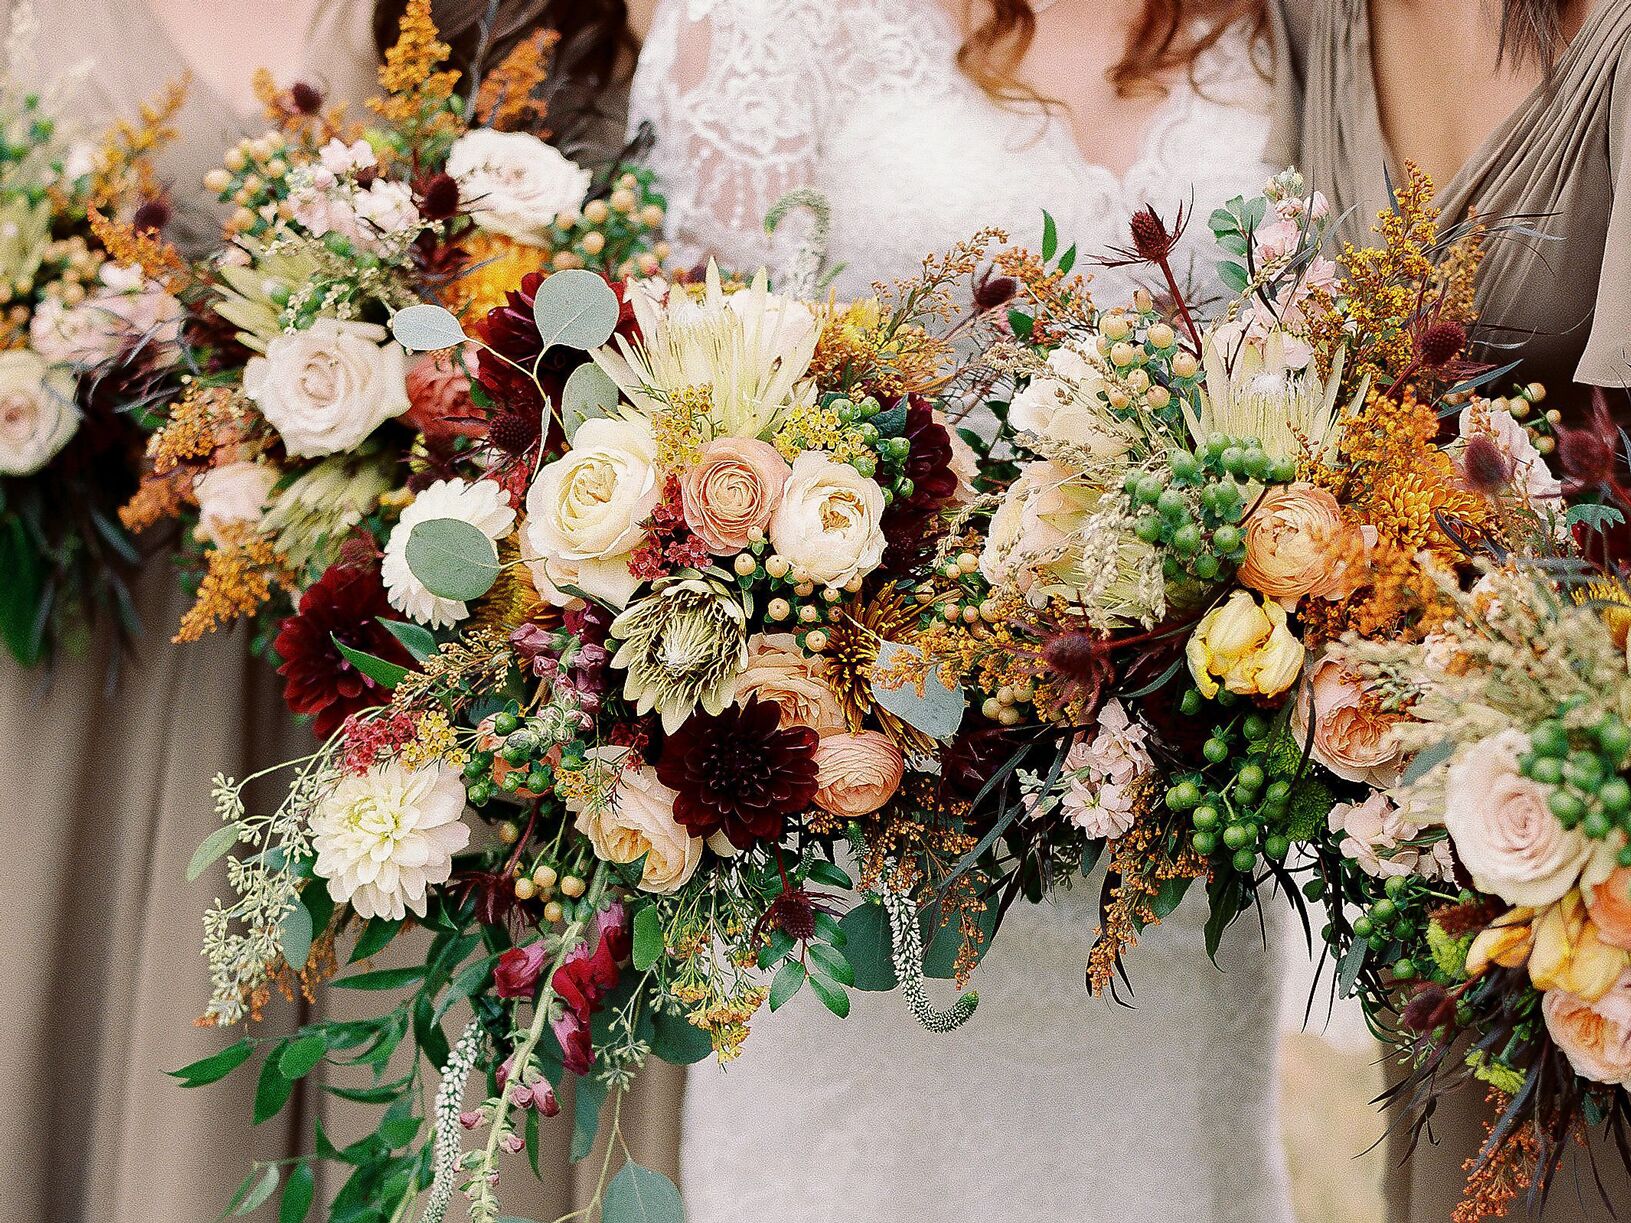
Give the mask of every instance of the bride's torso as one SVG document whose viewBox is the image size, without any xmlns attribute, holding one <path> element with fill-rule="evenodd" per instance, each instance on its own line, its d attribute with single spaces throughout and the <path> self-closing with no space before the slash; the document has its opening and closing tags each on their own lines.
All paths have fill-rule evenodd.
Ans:
<svg viewBox="0 0 1631 1223">
<path fill-rule="evenodd" d="M 630 128 L 650 120 L 658 137 L 651 158 L 669 195 L 674 238 L 682 259 L 712 255 L 739 267 L 779 263 L 791 247 L 763 235 L 762 216 L 788 189 L 813 185 L 833 209 L 829 261 L 848 266 L 837 282 L 840 295 L 863 292 L 872 281 L 912 275 L 925 255 L 948 247 L 984 226 L 999 226 L 1017 243 L 1037 245 L 1046 208 L 1056 218 L 1062 246 L 1076 242 L 1088 271 L 1092 256 L 1126 243 L 1130 214 L 1147 203 L 1169 217 L 1181 206 L 1195 217 L 1177 261 L 1203 291 L 1212 289 L 1207 212 L 1235 195 L 1255 193 L 1270 170 L 1260 159 L 1269 128 L 1270 93 L 1243 29 L 1230 30 L 1200 57 L 1190 74 L 1178 74 L 1144 129 L 1125 134 L 1139 148 L 1125 174 L 1091 163 L 1080 154 L 1068 117 L 1023 104 L 997 103 L 954 65 L 961 36 L 937 0 L 665 0 L 659 8 L 633 84 Z M 1115 302 L 1141 279 L 1133 269 L 1096 269 L 1093 288 L 1100 301 Z"/>
</svg>

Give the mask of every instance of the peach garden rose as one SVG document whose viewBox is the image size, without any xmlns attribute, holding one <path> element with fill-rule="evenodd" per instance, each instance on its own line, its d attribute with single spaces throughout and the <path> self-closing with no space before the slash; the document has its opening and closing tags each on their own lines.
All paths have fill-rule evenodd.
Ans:
<svg viewBox="0 0 1631 1223">
<path fill-rule="evenodd" d="M 644 858 L 639 890 L 672 895 L 690 879 L 699 864 L 704 843 L 678 824 L 674 815 L 674 792 L 661 784 L 653 767 L 622 770 L 617 776 L 613 795 L 594 804 L 572 799 L 567 806 L 576 813 L 575 828 L 588 837 L 598 858 L 625 865 Z M 620 749 L 597 749 L 593 754 L 614 766 L 623 753 Z"/>
<path fill-rule="evenodd" d="M 1588 1002 L 1563 990 L 1551 990 L 1543 996 L 1542 1009 L 1548 1031 L 1577 1073 L 1597 1082 L 1631 1085 L 1631 971 L 1622 975 L 1603 997 L 1595 1002 Z"/>
<path fill-rule="evenodd" d="M 885 735 L 875 731 L 862 731 L 857 733 L 841 732 L 824 735 L 816 748 L 817 782 L 816 803 L 825 810 L 844 817 L 856 817 L 874 812 L 883 807 L 900 787 L 904 770 L 904 759 L 899 747 Z"/>
<path fill-rule="evenodd" d="M 1398 718 L 1373 706 L 1362 683 L 1335 660 L 1328 657 L 1315 662 L 1293 711 L 1292 732 L 1299 743 L 1307 740 L 1310 720 L 1312 724 L 1311 756 L 1344 780 L 1385 788 L 1398 780 L 1404 757 L 1392 734 Z"/>
<path fill-rule="evenodd" d="M 799 647 L 793 633 L 756 635 L 750 642 L 747 666 L 736 678 L 734 702 L 740 704 L 752 697 L 773 702 L 781 708 L 782 725 L 804 725 L 821 732 L 847 729 L 843 712 L 824 677 L 825 663 L 819 656 L 807 656 Z"/>
</svg>

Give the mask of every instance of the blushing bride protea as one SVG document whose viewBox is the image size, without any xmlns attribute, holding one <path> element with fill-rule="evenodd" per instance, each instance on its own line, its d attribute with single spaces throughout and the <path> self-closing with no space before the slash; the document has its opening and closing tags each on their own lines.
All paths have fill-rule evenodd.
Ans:
<svg viewBox="0 0 1631 1223">
<path fill-rule="evenodd" d="M 321 799 L 311 817 L 316 875 L 326 880 L 331 898 L 349 904 L 362 917 L 402 920 L 408 911 L 425 916 L 428 886 L 446 882 L 452 873 L 452 855 L 469 844 L 470 828 L 461 820 L 467 797 L 459 772 L 439 762 L 416 770 L 391 762 L 359 775 L 345 776 Z"/>
<path fill-rule="evenodd" d="M 610 665 L 626 672 L 624 695 L 642 715 L 656 709 L 662 717 L 665 732 L 672 735 L 698 706 L 710 714 L 719 714 L 732 699 L 736 680 L 748 663 L 748 612 L 733 588 L 724 581 L 698 574 L 662 579 L 654 584 L 650 593 L 629 606 L 610 626 L 610 635 L 621 643 Z"/>
</svg>

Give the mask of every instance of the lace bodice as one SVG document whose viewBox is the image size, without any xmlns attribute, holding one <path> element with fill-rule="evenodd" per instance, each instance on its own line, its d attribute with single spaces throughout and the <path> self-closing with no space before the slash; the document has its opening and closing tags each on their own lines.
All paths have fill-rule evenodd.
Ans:
<svg viewBox="0 0 1631 1223">
<path fill-rule="evenodd" d="M 1077 243 L 1088 271 L 1090 257 L 1127 241 L 1126 219 L 1147 202 L 1169 217 L 1181 205 L 1195 213 L 1177 264 L 1202 292 L 1212 287 L 1206 213 L 1232 196 L 1257 190 L 1268 172 L 1259 158 L 1269 130 L 1269 85 L 1259 74 L 1244 32 L 1231 31 L 1197 62 L 1192 79 L 1178 80 L 1151 121 L 1133 165 L 1122 175 L 1084 160 L 1064 119 L 1036 109 L 998 105 L 954 66 L 960 35 L 936 0 L 662 0 L 644 48 L 631 97 L 631 129 L 649 121 L 658 136 L 650 160 L 669 199 L 671 236 L 681 261 L 711 256 L 740 269 L 782 265 L 797 239 L 797 216 L 772 241 L 760 226 L 768 209 L 790 189 L 814 186 L 833 207 L 829 261 L 847 266 L 836 282 L 841 297 L 917 271 L 921 258 L 990 225 L 1002 226 L 1016 243 L 1038 243 L 1044 207 L 1054 214 L 1063 244 Z M 1092 287 L 1099 300 L 1112 303 L 1130 294 L 1137 273 L 1126 269 L 1097 269 Z"/>
<path fill-rule="evenodd" d="M 966 1027 L 944 1038 L 919 1030 L 896 995 L 855 994 L 850 1018 L 837 1022 L 806 992 L 778 1013 L 759 1017 L 743 1057 L 724 1072 L 710 1062 L 693 1068 L 687 1085 L 681 1179 L 691 1223 L 965 1223 L 1018 1216 L 1036 1223 L 1290 1223 L 1274 1102 L 1281 928 L 1272 904 L 1266 935 L 1250 917 L 1230 929 L 1216 966 L 1204 954 L 1201 888 L 1141 942 L 1128 964 L 1137 992 L 1131 1008 L 1085 994 L 1082 971 L 1097 925 L 1095 880 L 1038 907 L 1017 906 L 974 978 L 982 1003 Z M 841 297 L 917 271 L 921 259 L 991 224 L 1034 246 L 1047 208 L 1090 270 L 1092 256 L 1126 241 L 1126 219 L 1147 201 L 1169 217 L 1180 204 L 1196 212 L 1178 264 L 1206 295 L 1206 213 L 1232 196 L 1256 190 L 1269 172 L 1257 156 L 1268 133 L 1268 87 L 1253 71 L 1244 37 L 1226 37 L 1169 93 L 1125 176 L 1085 163 L 1065 122 L 996 105 L 955 68 L 956 28 L 934 0 L 662 0 L 633 84 L 631 127 L 650 121 L 657 139 L 650 160 L 669 199 L 670 233 L 682 261 L 711 256 L 736 269 L 784 266 L 798 235 L 764 236 L 760 218 L 790 189 L 814 186 L 832 203 L 829 260 L 846 265 L 836 284 Z M 1135 287 L 1129 269 L 1099 269 L 1092 287 L 1102 302 L 1120 301 Z"/>
</svg>

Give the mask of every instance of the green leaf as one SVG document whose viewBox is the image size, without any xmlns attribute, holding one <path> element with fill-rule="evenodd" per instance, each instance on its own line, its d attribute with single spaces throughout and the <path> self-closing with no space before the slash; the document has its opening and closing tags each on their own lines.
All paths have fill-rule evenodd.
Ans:
<svg viewBox="0 0 1631 1223">
<path fill-rule="evenodd" d="M 254 1046 L 248 1038 L 244 1038 L 214 1054 L 189 1064 L 168 1074 L 180 1081 L 184 1087 L 197 1087 L 218 1081 L 249 1059 L 254 1051 Z"/>
<path fill-rule="evenodd" d="M 43 642 L 43 622 L 40 616 L 40 606 L 44 588 L 45 572 L 42 560 L 21 519 L 9 514 L 0 523 L 0 571 L 6 578 L 0 585 L 0 639 L 21 665 L 30 667 L 40 660 Z"/>
<path fill-rule="evenodd" d="M 851 986 L 855 985 L 855 972 L 843 953 L 824 944 L 812 942 L 808 946 L 808 953 L 818 973 L 841 985 Z"/>
<path fill-rule="evenodd" d="M 1568 507 L 1565 512 L 1565 524 L 1570 527 L 1585 524 L 1589 530 L 1600 532 L 1625 522 L 1625 515 L 1615 506 L 1593 503 L 1579 503 Z"/>
<path fill-rule="evenodd" d="M 948 687 L 943 681 L 937 668 L 930 668 L 923 678 L 923 690 L 920 694 L 915 683 L 909 680 L 898 687 L 882 687 L 875 678 L 871 684 L 871 695 L 879 705 L 938 742 L 951 739 L 960 725 L 964 714 L 964 698 L 961 690 Z M 876 676 L 898 670 L 898 662 L 903 656 L 914 659 L 907 672 L 922 669 L 922 651 L 916 647 L 886 640 L 880 643 L 873 671 Z"/>
<path fill-rule="evenodd" d="M 400 929 L 402 922 L 376 917 L 367 922 L 349 958 L 351 964 L 375 955 L 390 943 Z"/>
<path fill-rule="evenodd" d="M 256 1181 L 253 1171 L 240 1188 L 239 1194 L 230 1210 L 230 1214 L 234 1217 L 246 1216 L 257 1209 L 268 1200 L 277 1189 L 281 1176 L 280 1168 L 274 1164 L 267 1167 Z"/>
<path fill-rule="evenodd" d="M 311 920 L 311 927 L 314 933 L 326 930 L 333 915 L 335 903 L 324 884 L 314 883 L 303 888 L 301 894 L 301 902 Z"/>
<path fill-rule="evenodd" d="M 447 600 L 467 602 L 486 594 L 497 580 L 501 570 L 495 545 L 477 526 L 456 518 L 437 518 L 421 521 L 412 527 L 403 554 L 410 571 L 434 595 Z"/>
<path fill-rule="evenodd" d="M 1060 258 L 1056 266 L 1057 273 L 1062 276 L 1069 273 L 1073 268 L 1078 256 L 1078 247 L 1073 243 Z"/>
<path fill-rule="evenodd" d="M 869 991 L 885 991 L 895 988 L 897 980 L 893 965 L 891 937 L 887 915 L 880 904 L 869 902 L 854 906 L 839 922 L 846 936 L 845 955 L 855 973 L 854 988 Z"/>
<path fill-rule="evenodd" d="M 589 362 L 578 366 L 569 376 L 561 391 L 560 412 L 563 431 L 569 441 L 574 437 L 579 427 L 588 420 L 612 415 L 617 409 L 619 402 L 619 391 L 612 379 L 596 364 Z"/>
<path fill-rule="evenodd" d="M 555 345 L 586 351 L 606 344 L 616 328 L 621 308 L 618 298 L 601 276 L 585 269 L 567 269 L 550 275 L 540 283 L 534 297 L 534 320 L 541 338 L 541 352 Z"/>
<path fill-rule="evenodd" d="M 1181 877 L 1166 881 L 1151 902 L 1151 908 L 1157 918 L 1164 919 L 1172 914 L 1177 909 L 1193 880 L 1191 877 Z"/>
<path fill-rule="evenodd" d="M 1451 758 L 1457 748 L 1454 740 L 1446 739 L 1422 748 L 1409 762 L 1401 778 L 1401 785 L 1408 785 L 1420 780 L 1438 766 Z"/>
<path fill-rule="evenodd" d="M 280 946 L 290 968 L 297 972 L 304 968 L 308 960 L 313 938 L 312 916 L 303 904 L 296 904 L 279 923 L 278 933 Z"/>
<path fill-rule="evenodd" d="M 310 1210 L 315 1194 L 315 1180 L 313 1171 L 309 1163 L 302 1162 L 291 1171 L 283 1193 L 279 1211 L 279 1223 L 301 1223 Z"/>
<path fill-rule="evenodd" d="M 1235 293 L 1243 292 L 1249 282 L 1246 270 L 1242 265 L 1231 261 L 1222 261 L 1217 266 L 1217 273 L 1220 280 Z"/>
<path fill-rule="evenodd" d="M 677 1188 L 666 1176 L 631 1162 L 624 1164 L 607 1188 L 603 1206 L 602 1223 L 683 1223 L 684 1215 L 681 1197 Z"/>
<path fill-rule="evenodd" d="M 388 689 L 393 688 L 408 673 L 409 669 L 348 646 L 331 633 L 331 640 L 343 657 L 365 676 Z"/>
<path fill-rule="evenodd" d="M 432 351 L 454 347 L 465 342 L 467 338 L 457 317 L 440 305 L 421 303 L 399 310 L 390 319 L 390 331 L 397 342 L 410 351 Z"/>
<path fill-rule="evenodd" d="M 427 969 L 424 965 L 379 970 L 330 981 L 331 988 L 340 988 L 371 991 L 393 990 L 415 984 L 425 976 Z"/>
<path fill-rule="evenodd" d="M 392 1150 L 400 1149 L 413 1141 L 422 1127 L 422 1118 L 411 1116 L 387 1117 L 378 1130 L 380 1136 Z M 397 1102 L 409 1101 L 410 1097 L 404 1096 Z"/>
<path fill-rule="evenodd" d="M 225 824 L 208 836 L 193 854 L 186 869 L 186 881 L 195 882 L 206 869 L 236 844 L 239 839 L 239 831 L 236 824 Z"/>
<path fill-rule="evenodd" d="M 322 1033 L 316 1032 L 302 1037 L 283 1048 L 278 1060 L 278 1072 L 286 1079 L 297 1080 L 309 1073 L 321 1062 L 327 1051 L 326 1039 Z"/>
<path fill-rule="evenodd" d="M 1052 260 L 1056 252 L 1058 239 L 1056 221 L 1048 210 L 1043 210 L 1043 230 L 1040 249 L 1040 253 L 1044 263 Z"/>
<path fill-rule="evenodd" d="M 712 1043 L 707 1033 L 687 1021 L 683 1016 L 659 1012 L 653 1018 L 652 1053 L 671 1065 L 681 1066 L 693 1064 L 706 1058 L 712 1051 Z"/>
<path fill-rule="evenodd" d="M 632 962 L 636 971 L 646 972 L 663 956 L 664 942 L 660 916 L 655 905 L 650 905 L 638 911 L 633 924 L 633 939 Z"/>
<path fill-rule="evenodd" d="M 569 1154 L 571 1162 L 576 1163 L 587 1157 L 592 1151 L 599 1127 L 599 1118 L 607 1093 L 606 1085 L 598 1080 L 580 1077 L 575 1081 L 575 1099 L 573 1132 Z"/>
<path fill-rule="evenodd" d="M 279 1069 L 283 1047 L 281 1044 L 277 1051 L 267 1057 L 262 1067 L 257 1086 L 253 1110 L 253 1124 L 258 1125 L 276 1115 L 288 1101 L 293 1089 L 293 1082 L 282 1075 Z"/>
<path fill-rule="evenodd" d="M 809 867 L 808 876 L 811 880 L 842 889 L 847 889 L 853 886 L 851 878 L 842 868 L 824 859 L 816 859 Z"/>
<path fill-rule="evenodd" d="M 377 1104 L 393 1102 L 410 1084 L 407 1078 L 390 1083 L 358 1088 L 331 1084 L 324 1084 L 324 1090 L 340 1098 L 355 1102 Z"/>
<path fill-rule="evenodd" d="M 962 933 L 956 921 L 949 921 L 939 926 L 934 926 L 932 911 L 923 915 L 922 938 L 924 947 L 923 966 L 925 975 L 935 979 L 951 979 L 955 977 L 955 962 L 963 943 Z M 976 964 L 989 947 L 994 935 L 997 917 L 994 905 L 989 905 L 976 919 L 976 926 L 982 937 L 976 949 Z"/>
<path fill-rule="evenodd" d="M 438 652 L 438 644 L 433 634 L 423 626 L 409 622 L 394 621 L 381 617 L 377 621 L 404 646 L 416 661 L 422 661 Z"/>
<path fill-rule="evenodd" d="M 1351 997 L 1368 950 L 1368 941 L 1361 939 L 1356 939 L 1342 960 L 1338 976 L 1338 997 L 1344 999 Z"/>
<path fill-rule="evenodd" d="M 795 960 L 788 960 L 777 972 L 772 981 L 769 997 L 769 1003 L 772 1011 L 777 1010 L 795 995 L 806 979 L 807 973 L 802 962 Z"/>
<path fill-rule="evenodd" d="M 847 1018 L 850 1008 L 850 1003 L 848 995 L 841 986 L 831 982 L 818 975 L 812 975 L 809 979 L 810 986 L 827 1009 L 840 1018 Z"/>
</svg>

